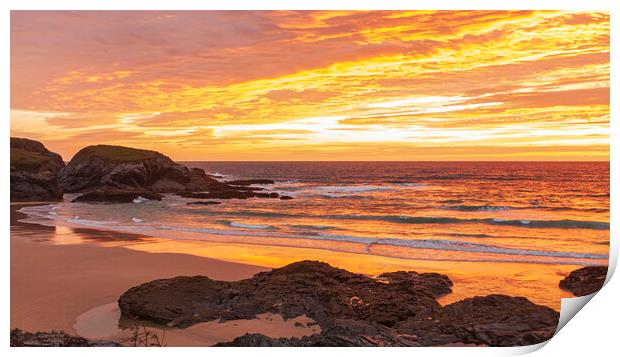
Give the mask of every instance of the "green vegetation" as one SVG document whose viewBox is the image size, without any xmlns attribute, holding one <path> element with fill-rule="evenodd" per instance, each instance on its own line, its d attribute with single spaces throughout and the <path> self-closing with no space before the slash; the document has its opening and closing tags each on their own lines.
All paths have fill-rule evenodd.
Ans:
<svg viewBox="0 0 620 357">
<path fill-rule="evenodd" d="M 73 160 L 94 156 L 99 157 L 107 161 L 122 162 L 127 162 L 138 161 L 155 158 L 162 155 L 154 151 L 130 148 L 128 147 L 105 145 L 96 145 L 94 146 L 89 146 L 79 151 L 75 156 Z"/>
<path fill-rule="evenodd" d="M 50 161 L 50 158 L 46 156 L 39 153 L 25 150 L 21 149 L 10 149 L 10 165 L 15 168 L 19 170 L 26 171 L 34 171 L 40 168 L 44 164 Z"/>
</svg>

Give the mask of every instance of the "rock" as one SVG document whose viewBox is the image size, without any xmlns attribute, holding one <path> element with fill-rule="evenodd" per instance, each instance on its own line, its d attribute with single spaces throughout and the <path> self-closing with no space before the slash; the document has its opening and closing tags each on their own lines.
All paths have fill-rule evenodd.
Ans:
<svg viewBox="0 0 620 357">
<path fill-rule="evenodd" d="M 262 188 L 257 188 L 238 186 L 220 186 L 211 188 L 206 192 L 186 192 L 178 194 L 185 198 L 206 199 L 246 199 L 255 197 L 260 198 L 279 198 L 279 193 L 254 192 L 262 190 Z"/>
<path fill-rule="evenodd" d="M 452 343 L 481 344 L 492 346 L 518 346 L 535 344 L 546 341 L 552 337 L 556 330 L 559 318 L 559 313 L 548 307 L 537 305 L 522 297 L 514 297 L 503 295 L 488 295 L 490 296 L 469 298 L 446 306 L 438 312 L 432 312 L 424 316 L 416 317 L 400 323 L 396 326 L 397 330 L 421 336 L 420 342 L 427 346 L 448 344 Z"/>
<path fill-rule="evenodd" d="M 321 333 L 301 338 L 271 338 L 261 334 L 246 334 L 236 338 L 230 342 L 219 343 L 214 346 L 221 347 L 339 347 L 407 347 L 420 346 L 417 336 L 404 334 L 399 333 L 380 324 L 354 320 L 336 320 L 333 325 L 322 331 Z"/>
<path fill-rule="evenodd" d="M 180 277 L 152 281 L 130 289 L 119 298 L 119 306 L 124 317 L 143 319 L 166 325 L 185 327 L 199 322 L 215 320 L 252 319 L 263 313 L 281 314 L 286 320 L 304 314 L 318 322 L 322 328 L 328 328 L 336 319 L 351 319 L 377 323 L 390 327 L 407 318 L 439 311 L 440 306 L 435 299 L 437 287 L 436 278 L 427 286 L 422 274 L 409 284 L 387 284 L 366 276 L 352 273 L 317 261 L 301 261 L 268 272 L 258 273 L 251 278 L 235 282 L 216 281 L 204 276 Z M 452 284 L 446 276 L 446 284 Z"/>
<path fill-rule="evenodd" d="M 89 192 L 79 196 L 72 201 L 75 202 L 97 202 L 120 203 L 131 203 L 135 200 L 140 200 L 140 198 L 150 200 L 156 200 L 158 201 L 162 199 L 161 195 L 155 192 L 137 189 L 133 190 L 126 190 L 111 188 L 104 188 L 95 191 Z"/>
<path fill-rule="evenodd" d="M 399 284 L 405 286 L 410 289 L 419 289 L 421 288 L 431 293 L 435 298 L 448 294 L 452 292 L 451 288 L 453 284 L 447 276 L 435 273 L 427 273 L 419 274 L 413 271 L 399 271 L 395 272 L 384 273 L 378 276 L 378 279 L 385 280 L 391 284 Z"/>
<path fill-rule="evenodd" d="M 592 294 L 598 291 L 602 288 L 606 278 L 608 267 L 606 266 L 588 266 L 576 270 L 572 272 L 559 283 L 561 289 L 571 292 L 576 296 L 583 296 Z"/>
<path fill-rule="evenodd" d="M 63 191 L 59 183 L 59 173 L 65 166 L 61 156 L 46 149 L 40 142 L 28 139 L 11 137 L 10 142 L 10 195 L 11 201 L 57 201 L 62 200 Z"/>
<path fill-rule="evenodd" d="M 231 185 L 243 186 L 247 186 L 255 184 L 262 185 L 272 184 L 276 183 L 272 180 L 266 179 L 250 179 L 248 180 L 239 180 L 225 181 L 226 184 Z"/>
<path fill-rule="evenodd" d="M 187 205 L 216 205 L 221 204 L 221 202 L 213 201 L 195 201 L 193 202 L 188 202 Z"/>
<path fill-rule="evenodd" d="M 285 195 L 280 196 L 280 199 L 283 200 L 289 200 L 293 199 L 293 197 Z"/>
<path fill-rule="evenodd" d="M 115 188 L 124 190 L 143 189 L 163 193 L 168 193 L 205 190 L 213 186 L 222 186 L 222 183 L 206 175 L 203 169 L 196 168 L 190 169 L 174 162 L 169 157 L 154 151 L 137 149 L 119 146 L 100 145 L 86 147 L 79 151 L 61 172 L 60 180 L 65 192 L 88 192 L 103 188 Z"/>
<path fill-rule="evenodd" d="M 112 341 L 98 340 L 90 340 L 80 337 L 67 334 L 59 331 L 31 333 L 17 329 L 12 329 L 10 332 L 10 346 L 13 347 L 120 347 L 121 345 Z"/>
</svg>

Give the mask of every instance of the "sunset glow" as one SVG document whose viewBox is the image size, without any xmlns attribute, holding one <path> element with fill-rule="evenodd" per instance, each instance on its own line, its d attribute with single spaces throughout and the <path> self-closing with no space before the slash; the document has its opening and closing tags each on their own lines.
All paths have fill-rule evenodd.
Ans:
<svg viewBox="0 0 620 357">
<path fill-rule="evenodd" d="M 176 160 L 609 160 L 609 13 L 518 11 L 201 11 L 139 12 L 90 11 L 64 12 L 13 11 L 11 15 L 11 135 L 39 140 L 68 161 L 79 148 L 96 143 L 139 147 L 163 152 Z"/>
</svg>

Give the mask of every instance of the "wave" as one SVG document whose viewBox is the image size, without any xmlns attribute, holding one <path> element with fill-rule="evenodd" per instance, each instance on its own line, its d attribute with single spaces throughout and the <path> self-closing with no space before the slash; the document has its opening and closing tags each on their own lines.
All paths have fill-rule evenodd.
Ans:
<svg viewBox="0 0 620 357">
<path fill-rule="evenodd" d="M 321 225 L 290 225 L 291 228 L 304 229 L 327 230 L 330 229 L 338 229 L 338 227 Z"/>
<path fill-rule="evenodd" d="M 202 228 L 161 226 L 162 229 L 186 232 L 215 234 L 220 235 L 236 235 L 253 237 L 272 238 L 281 238 L 315 240 L 338 242 L 356 243 L 366 245 L 368 250 L 373 246 L 378 245 L 411 248 L 416 249 L 427 249 L 449 251 L 458 251 L 480 253 L 489 253 L 509 255 L 530 256 L 540 256 L 562 258 L 597 259 L 608 259 L 608 255 L 570 252 L 521 249 L 510 248 L 491 245 L 439 239 L 412 240 L 397 238 L 381 238 L 357 236 L 318 233 L 306 236 L 291 236 L 267 234 L 232 231 Z"/>
<path fill-rule="evenodd" d="M 386 191 L 393 190 L 393 187 L 381 186 L 323 186 L 319 187 L 316 187 L 317 190 L 335 192 L 367 192 L 382 191 Z"/>
<path fill-rule="evenodd" d="M 245 223 L 230 221 L 226 223 L 232 227 L 242 228 L 251 229 L 271 229 L 275 228 L 275 227 L 267 225 L 245 224 Z"/>
<path fill-rule="evenodd" d="M 444 206 L 440 208 L 443 209 L 448 210 L 467 211 L 504 211 L 512 209 L 521 209 L 521 207 L 500 206 L 484 205 L 461 205 L 457 206 Z"/>
<path fill-rule="evenodd" d="M 354 236 L 326 234 L 319 234 L 319 237 L 327 240 L 331 240 L 365 244 L 369 246 L 376 245 L 387 245 L 411 248 L 441 250 L 487 253 L 518 255 L 542 256 L 564 258 L 599 259 L 608 259 L 608 255 L 583 253 L 521 249 L 508 248 L 491 245 L 456 241 L 444 240 L 411 240 L 391 238 L 375 238 Z M 317 239 L 315 236 L 310 239 Z"/>
<path fill-rule="evenodd" d="M 583 221 L 566 219 L 560 220 L 512 220 L 497 218 L 477 218 L 467 219 L 451 217 L 406 216 L 402 215 L 314 215 L 310 214 L 306 215 L 293 214 L 280 212 L 262 211 L 244 211 L 240 210 L 232 212 L 222 212 L 206 210 L 202 210 L 199 212 L 214 215 L 223 214 L 249 217 L 294 218 L 310 218 L 340 220 L 369 220 L 405 224 L 481 224 L 496 225 L 515 226 L 525 228 L 543 228 L 576 229 L 609 230 L 610 226 L 609 222 L 589 221 Z"/>
</svg>

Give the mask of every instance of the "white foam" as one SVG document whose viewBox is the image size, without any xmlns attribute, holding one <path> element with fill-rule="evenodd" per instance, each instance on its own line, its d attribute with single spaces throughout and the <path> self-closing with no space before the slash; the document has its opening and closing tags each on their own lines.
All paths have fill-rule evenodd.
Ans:
<svg viewBox="0 0 620 357">
<path fill-rule="evenodd" d="M 143 203 L 149 201 L 149 200 L 141 196 L 139 196 L 133 200 L 133 203 Z"/>
<path fill-rule="evenodd" d="M 236 222 L 230 222 L 229 225 L 233 227 L 243 228 L 252 229 L 265 229 L 272 228 L 271 226 L 267 225 L 257 225 L 247 224 Z"/>
<path fill-rule="evenodd" d="M 144 220 L 136 217 L 133 217 L 131 220 L 134 222 L 139 223 L 144 222 Z"/>
</svg>

